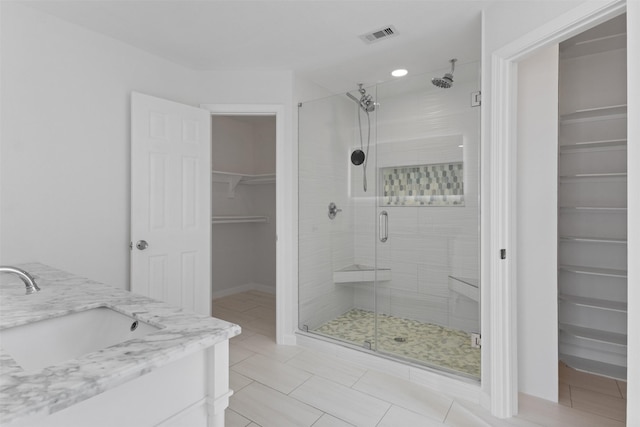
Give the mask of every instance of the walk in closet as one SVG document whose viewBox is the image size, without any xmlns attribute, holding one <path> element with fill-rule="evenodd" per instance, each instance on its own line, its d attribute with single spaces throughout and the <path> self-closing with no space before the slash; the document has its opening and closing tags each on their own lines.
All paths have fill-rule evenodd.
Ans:
<svg viewBox="0 0 640 427">
<path fill-rule="evenodd" d="M 563 42 L 560 46 L 559 74 L 558 233 L 559 358 L 571 368 L 619 379 L 626 379 L 627 340 L 627 153 L 626 16 L 622 15 Z"/>
<path fill-rule="evenodd" d="M 276 273 L 276 214 L 275 171 L 276 115 L 246 116 L 213 115 L 212 120 L 212 268 L 213 299 L 253 289 L 275 293 Z"/>
</svg>

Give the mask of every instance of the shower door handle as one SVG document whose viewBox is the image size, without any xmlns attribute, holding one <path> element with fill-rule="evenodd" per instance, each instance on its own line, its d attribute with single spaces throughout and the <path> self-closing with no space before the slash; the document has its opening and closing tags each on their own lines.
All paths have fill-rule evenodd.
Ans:
<svg viewBox="0 0 640 427">
<path fill-rule="evenodd" d="M 386 211 L 382 211 L 379 215 L 379 240 L 383 243 L 387 241 L 388 239 L 388 214 Z"/>
</svg>

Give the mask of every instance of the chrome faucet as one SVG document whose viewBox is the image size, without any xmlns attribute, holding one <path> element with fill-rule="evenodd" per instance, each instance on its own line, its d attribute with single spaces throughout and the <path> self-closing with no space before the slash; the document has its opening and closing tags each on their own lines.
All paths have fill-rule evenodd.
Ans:
<svg viewBox="0 0 640 427">
<path fill-rule="evenodd" d="M 40 291 L 40 289 L 37 285 L 35 281 L 34 277 L 24 270 L 15 267 L 7 266 L 0 266 L 0 273 L 13 273 L 17 275 L 24 283 L 26 287 L 26 295 L 31 294 Z"/>
</svg>

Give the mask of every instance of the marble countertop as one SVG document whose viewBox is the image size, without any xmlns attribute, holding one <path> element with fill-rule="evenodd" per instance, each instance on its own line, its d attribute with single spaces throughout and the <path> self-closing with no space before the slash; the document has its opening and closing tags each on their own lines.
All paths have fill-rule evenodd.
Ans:
<svg viewBox="0 0 640 427">
<path fill-rule="evenodd" d="M 0 423 L 7 423 L 32 415 L 44 415 L 56 412 L 124 383 L 181 358 L 219 343 L 239 334 L 240 327 L 222 320 L 189 312 L 162 302 L 84 278 L 38 263 L 32 263 L 19 266 L 32 274 L 42 291 L 35 294 L 25 295 L 25 286 L 15 275 L 3 275 L 0 285 L 0 330 L 20 325 L 99 307 L 107 307 L 163 329 L 135 339 L 39 370 L 25 371 L 5 352 L 0 348 Z"/>
</svg>

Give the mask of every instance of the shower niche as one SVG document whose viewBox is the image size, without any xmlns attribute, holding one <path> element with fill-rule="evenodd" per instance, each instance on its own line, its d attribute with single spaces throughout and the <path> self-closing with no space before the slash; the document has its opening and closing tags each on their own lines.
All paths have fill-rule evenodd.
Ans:
<svg viewBox="0 0 640 427">
<path fill-rule="evenodd" d="M 480 332 L 479 309 L 479 108 L 471 107 L 470 94 L 479 89 L 479 62 L 456 62 L 454 85 L 445 89 L 431 84 L 431 77 L 449 73 L 450 69 L 435 70 L 427 75 L 408 77 L 370 87 L 354 88 L 347 97 L 344 93 L 299 104 L 299 126 L 299 231 L 298 287 L 299 329 L 308 335 L 364 351 L 376 353 L 428 369 L 436 369 L 474 380 L 480 379 L 480 348 L 473 346 L 472 335 Z M 352 162 L 351 154 L 359 150 L 364 151 L 366 163 Z M 326 206 L 332 202 L 343 210 L 329 219 Z M 365 95 L 369 102 L 363 106 L 361 100 Z"/>
</svg>

